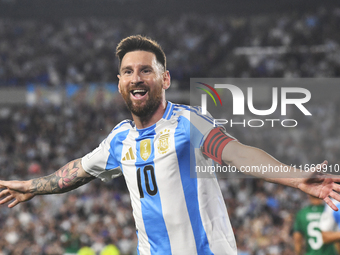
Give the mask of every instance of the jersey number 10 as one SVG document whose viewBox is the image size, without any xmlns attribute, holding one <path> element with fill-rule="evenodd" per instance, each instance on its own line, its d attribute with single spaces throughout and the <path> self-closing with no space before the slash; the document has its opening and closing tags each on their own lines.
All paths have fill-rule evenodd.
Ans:
<svg viewBox="0 0 340 255">
<path fill-rule="evenodd" d="M 146 165 L 143 170 L 145 183 L 146 192 L 150 195 L 153 196 L 157 193 L 158 190 L 155 178 L 154 167 L 151 165 Z M 140 195 L 140 198 L 144 198 L 144 192 L 142 187 L 141 178 L 141 168 L 138 168 L 137 173 L 137 179 L 138 187 Z M 151 178 L 152 188 L 150 185 L 150 180 Z"/>
</svg>

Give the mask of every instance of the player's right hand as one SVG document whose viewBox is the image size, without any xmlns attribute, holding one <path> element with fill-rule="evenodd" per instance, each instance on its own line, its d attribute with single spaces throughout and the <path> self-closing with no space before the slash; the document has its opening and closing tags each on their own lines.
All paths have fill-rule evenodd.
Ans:
<svg viewBox="0 0 340 255">
<path fill-rule="evenodd" d="M 27 201 L 31 199 L 35 196 L 34 194 L 27 191 L 26 186 L 27 182 L 25 181 L 0 181 L 0 189 L 4 189 L 0 192 L 0 204 L 4 204 L 10 202 L 8 206 L 10 208 L 11 208 L 22 202 L 23 202 Z"/>
</svg>

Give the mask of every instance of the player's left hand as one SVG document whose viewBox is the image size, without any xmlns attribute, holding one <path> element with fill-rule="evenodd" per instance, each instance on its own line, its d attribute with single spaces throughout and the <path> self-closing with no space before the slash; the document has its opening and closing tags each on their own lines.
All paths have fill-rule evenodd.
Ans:
<svg viewBox="0 0 340 255">
<path fill-rule="evenodd" d="M 333 175 L 322 173 L 320 170 L 325 168 L 329 162 L 325 161 L 322 163 L 317 165 L 314 169 L 310 168 L 311 175 L 310 177 L 302 179 L 298 186 L 298 188 L 306 193 L 319 198 L 323 199 L 333 210 L 338 211 L 338 209 L 331 199 L 332 198 L 340 202 L 340 195 L 336 192 L 340 192 L 340 185 L 336 182 L 340 182 L 340 176 Z"/>
</svg>

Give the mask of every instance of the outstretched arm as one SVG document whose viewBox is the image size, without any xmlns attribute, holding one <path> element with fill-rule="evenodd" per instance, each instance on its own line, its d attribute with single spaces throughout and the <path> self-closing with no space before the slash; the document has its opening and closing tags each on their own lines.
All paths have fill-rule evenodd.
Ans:
<svg viewBox="0 0 340 255">
<path fill-rule="evenodd" d="M 340 182 L 340 178 L 334 176 L 310 171 L 308 172 L 297 169 L 281 163 L 271 156 L 262 150 L 252 147 L 244 145 L 236 141 L 232 141 L 225 146 L 222 153 L 222 159 L 225 163 L 236 167 L 240 170 L 247 168 L 260 170 L 265 168 L 270 169 L 270 167 L 280 169 L 286 169 L 283 171 L 275 172 L 251 171 L 247 173 L 257 177 L 262 178 L 268 181 L 293 187 L 301 190 L 310 195 L 323 199 L 333 210 L 337 211 L 338 209 L 331 200 L 330 198 L 334 198 L 335 200 L 340 201 L 340 195 L 336 192 L 340 192 L 340 185 L 335 182 Z M 326 161 L 316 167 L 318 169 L 322 169 L 327 162 Z"/>
<path fill-rule="evenodd" d="M 77 159 L 68 163 L 64 166 L 51 175 L 25 181 L 0 181 L 0 189 L 5 189 L 0 192 L 0 205 L 12 201 L 12 202 L 7 206 L 11 208 L 22 202 L 27 201 L 31 199 L 36 195 L 54 194 L 67 192 L 71 190 L 75 189 L 89 182 L 96 178 L 91 175 L 85 172 L 81 164 L 81 159 Z"/>
</svg>

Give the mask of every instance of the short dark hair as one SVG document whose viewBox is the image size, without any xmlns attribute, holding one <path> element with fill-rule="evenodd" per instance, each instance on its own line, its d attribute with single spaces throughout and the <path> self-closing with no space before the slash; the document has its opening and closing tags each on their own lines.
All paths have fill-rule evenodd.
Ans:
<svg viewBox="0 0 340 255">
<path fill-rule="evenodd" d="M 122 60 L 126 53 L 139 50 L 143 51 L 147 51 L 155 54 L 157 62 L 158 61 L 164 68 L 164 72 L 166 69 L 166 57 L 164 52 L 159 44 L 155 41 L 147 37 L 139 35 L 134 35 L 125 38 L 121 40 L 116 49 L 116 56 L 118 57 L 119 63 L 118 70 L 120 70 L 120 68 Z"/>
</svg>

